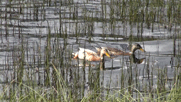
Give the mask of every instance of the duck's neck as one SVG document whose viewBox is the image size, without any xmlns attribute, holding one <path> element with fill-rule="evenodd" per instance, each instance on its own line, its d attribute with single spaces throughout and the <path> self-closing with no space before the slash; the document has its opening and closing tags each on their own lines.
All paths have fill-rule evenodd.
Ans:
<svg viewBox="0 0 181 102">
<path fill-rule="evenodd" d="M 104 54 L 102 53 L 100 53 L 100 59 L 103 60 L 104 58 Z"/>
<path fill-rule="evenodd" d="M 130 55 L 131 54 L 135 54 L 133 53 L 137 50 L 135 46 L 133 45 L 131 49 Z"/>
</svg>

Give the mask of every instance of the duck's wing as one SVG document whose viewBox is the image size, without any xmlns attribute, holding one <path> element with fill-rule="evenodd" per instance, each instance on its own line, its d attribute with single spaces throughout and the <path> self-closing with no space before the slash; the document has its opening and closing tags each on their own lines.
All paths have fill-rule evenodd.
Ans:
<svg viewBox="0 0 181 102">
<path fill-rule="evenodd" d="M 87 51 L 85 52 L 95 53 L 95 52 L 89 49 L 81 48 L 79 46 L 79 51 L 82 52 Z"/>
<path fill-rule="evenodd" d="M 120 44 L 120 47 L 125 51 L 129 50 L 130 46 L 129 44 Z"/>
<path fill-rule="evenodd" d="M 100 47 L 102 48 L 95 47 L 97 51 L 97 53 L 99 56 L 101 49 L 105 49 L 109 51 L 107 52 L 112 56 L 119 55 L 125 52 L 121 50 L 116 48 L 108 47 Z"/>
<path fill-rule="evenodd" d="M 102 47 L 95 47 L 95 49 L 99 52 L 100 52 Z"/>
<path fill-rule="evenodd" d="M 126 52 L 119 49 L 115 48 L 108 47 L 107 49 L 110 55 L 115 56 L 121 55 L 126 56 L 131 55 L 131 52 Z"/>
<path fill-rule="evenodd" d="M 107 47 L 107 49 L 110 55 L 115 56 L 124 54 L 125 52 L 119 49 L 110 47 Z"/>
<path fill-rule="evenodd" d="M 97 49 L 97 54 L 100 55 L 101 48 L 99 47 L 95 47 L 96 51 Z"/>
<path fill-rule="evenodd" d="M 97 55 L 97 53 L 89 49 L 79 48 L 80 53 L 81 52 L 84 52 L 88 54 L 89 55 Z"/>
<path fill-rule="evenodd" d="M 92 51 L 85 51 L 88 56 L 98 56 L 97 53 L 91 50 Z"/>
<path fill-rule="evenodd" d="M 115 48 L 107 47 L 107 50 L 113 52 L 124 52 L 122 50 Z"/>
</svg>

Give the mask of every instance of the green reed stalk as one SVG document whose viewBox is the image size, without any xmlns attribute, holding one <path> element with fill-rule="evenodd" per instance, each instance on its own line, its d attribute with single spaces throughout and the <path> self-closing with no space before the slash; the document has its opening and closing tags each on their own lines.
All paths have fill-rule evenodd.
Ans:
<svg viewBox="0 0 181 102">
<path fill-rule="evenodd" d="M 150 3 L 149 2 L 151 1 L 147 0 L 146 1 L 146 7 L 144 11 L 146 12 L 144 12 L 145 14 L 145 22 L 147 25 L 148 30 L 150 27 L 149 14 L 149 8 L 150 4 L 149 6 Z"/>
<path fill-rule="evenodd" d="M 51 47 L 51 41 L 50 43 L 51 37 L 51 31 L 49 25 L 49 24 L 47 21 L 48 25 L 48 33 L 46 43 L 47 41 L 45 49 L 45 66 L 44 79 L 45 86 L 49 86 L 50 84 L 50 61 Z"/>
</svg>

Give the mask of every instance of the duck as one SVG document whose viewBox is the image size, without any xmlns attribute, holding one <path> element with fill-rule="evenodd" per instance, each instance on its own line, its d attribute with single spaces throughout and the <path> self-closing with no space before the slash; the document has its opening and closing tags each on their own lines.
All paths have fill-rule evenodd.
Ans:
<svg viewBox="0 0 181 102">
<path fill-rule="evenodd" d="M 71 54 L 74 55 L 73 59 L 84 59 L 85 57 L 85 60 L 90 61 L 102 61 L 100 60 L 104 61 L 103 60 L 104 55 L 105 55 L 110 58 L 110 54 L 109 54 L 107 49 L 104 48 L 100 49 L 100 53 L 99 51 L 100 54 L 97 53 L 89 49 L 81 48 L 79 48 L 79 51 Z"/>
<path fill-rule="evenodd" d="M 137 43 L 133 43 L 135 44 L 132 44 L 132 48 L 131 48 L 130 52 L 126 52 L 116 48 L 106 47 L 99 47 L 101 48 L 95 47 L 97 51 L 97 54 L 100 54 L 101 49 L 107 49 L 108 52 L 110 56 L 117 56 L 121 55 L 125 56 L 129 56 L 135 53 L 135 51 L 139 49 L 140 50 L 143 52 L 147 52 L 141 47 L 141 45 Z"/>
</svg>

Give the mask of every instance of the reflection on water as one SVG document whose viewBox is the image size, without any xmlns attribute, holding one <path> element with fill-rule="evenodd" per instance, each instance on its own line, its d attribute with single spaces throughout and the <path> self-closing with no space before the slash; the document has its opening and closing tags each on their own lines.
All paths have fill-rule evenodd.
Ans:
<svg viewBox="0 0 181 102">
<path fill-rule="evenodd" d="M 146 59 L 144 58 L 137 58 L 135 54 L 133 54 L 131 55 L 132 59 L 131 57 L 133 63 L 140 64 Z"/>
</svg>

